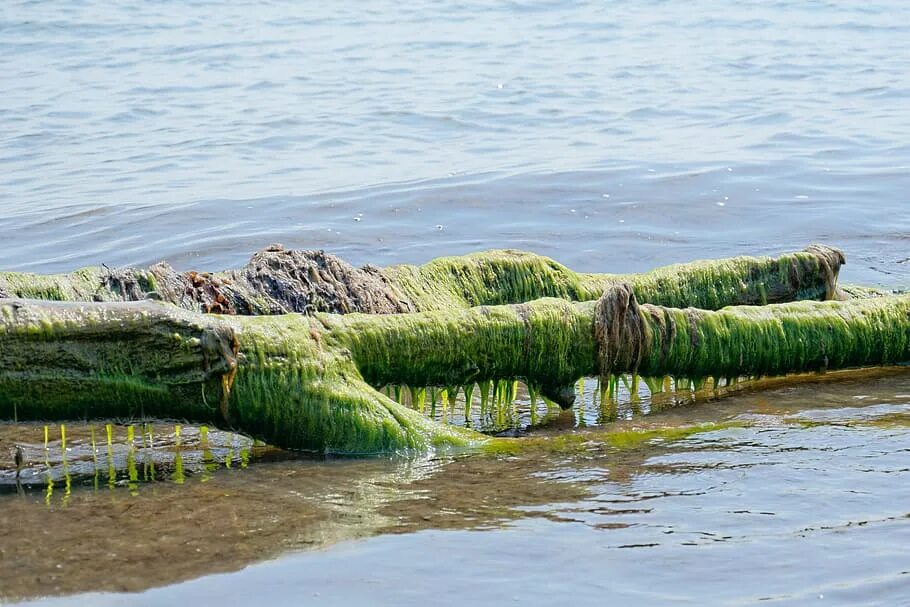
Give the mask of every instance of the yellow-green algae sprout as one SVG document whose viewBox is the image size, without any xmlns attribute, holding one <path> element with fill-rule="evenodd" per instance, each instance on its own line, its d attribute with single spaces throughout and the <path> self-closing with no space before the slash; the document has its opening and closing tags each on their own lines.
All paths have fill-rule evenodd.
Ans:
<svg viewBox="0 0 910 607">
<path fill-rule="evenodd" d="M 244 268 L 213 273 L 179 272 L 162 262 L 147 268 L 110 269 L 106 267 L 85 268 L 68 274 L 46 275 L 0 271 L 0 296 L 62 301 L 132 301 L 156 298 L 193 311 L 248 315 L 327 312 L 399 313 L 518 303 L 551 296 L 574 301 L 596 300 L 607 286 L 623 283 L 632 285 L 640 301 L 661 305 L 713 309 L 735 304 L 762 304 L 805 299 L 835 299 L 837 275 L 844 258 L 839 250 L 815 244 L 802 251 L 771 257 L 737 257 L 672 265 L 642 274 L 618 275 L 575 272 L 549 258 L 527 252 L 500 250 L 437 259 L 420 266 L 407 265 L 357 268 L 323 251 L 294 251 L 274 245 L 256 253 Z"/>
<path fill-rule="evenodd" d="M 857 300 L 732 307 L 717 311 L 671 308 L 638 303 L 627 284 L 608 288 L 598 301 L 574 302 L 550 297 L 516 305 L 483 306 L 396 315 L 330 314 L 244 317 L 197 314 L 158 302 L 114 303 L 71 303 L 0 299 L 0 418 L 64 420 L 137 417 L 178 418 L 242 431 L 276 446 L 325 452 L 370 453 L 448 446 L 476 446 L 488 440 L 484 435 L 434 421 L 379 392 L 386 385 L 453 387 L 473 383 L 506 391 L 519 379 L 564 406 L 572 404 L 575 380 L 584 376 L 628 373 L 689 378 L 755 376 L 910 362 L 910 295 Z"/>
</svg>

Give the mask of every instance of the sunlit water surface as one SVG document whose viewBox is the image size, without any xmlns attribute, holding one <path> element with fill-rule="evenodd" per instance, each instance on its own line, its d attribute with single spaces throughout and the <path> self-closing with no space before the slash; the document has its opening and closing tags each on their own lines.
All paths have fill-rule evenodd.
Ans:
<svg viewBox="0 0 910 607">
<path fill-rule="evenodd" d="M 910 287 L 910 84 L 910 10 L 904 2 L 680 2 L 337 3 L 164 1 L 152 3 L 12 2 L 0 6 L 0 269 L 63 271 L 90 264 L 147 264 L 164 258 L 179 268 L 216 269 L 242 264 L 254 250 L 276 241 L 296 248 L 325 248 L 357 264 L 421 263 L 435 256 L 513 246 L 546 254 L 578 270 L 628 272 L 695 258 L 780 252 L 821 240 L 846 250 L 843 280 L 896 288 Z M 537 435 L 718 423 L 698 435 L 618 449 L 594 435 L 584 449 L 532 449 L 514 454 L 322 461 L 282 454 L 239 437 L 185 428 L 178 441 L 173 423 L 134 427 L 135 454 L 124 448 L 126 426 L 114 426 L 110 453 L 100 424 L 96 464 L 89 427 L 72 426 L 66 450 L 54 425 L 45 451 L 42 425 L 2 426 L 0 460 L 8 463 L 18 442 L 36 463 L 21 495 L 0 475 L 0 599 L 37 599 L 40 604 L 503 604 L 727 604 L 910 604 L 910 455 L 910 377 L 900 372 L 760 390 L 654 408 L 647 401 L 605 417 L 590 399 L 575 412 L 548 415 Z M 142 591 L 137 595 L 53 596 L 97 592 Z"/>
</svg>

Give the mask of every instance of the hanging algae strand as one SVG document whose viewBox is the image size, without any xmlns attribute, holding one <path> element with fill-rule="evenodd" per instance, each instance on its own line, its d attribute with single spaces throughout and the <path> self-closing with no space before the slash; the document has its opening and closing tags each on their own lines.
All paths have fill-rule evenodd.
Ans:
<svg viewBox="0 0 910 607">
<path fill-rule="evenodd" d="M 667 266 L 642 274 L 629 275 L 577 273 L 544 256 L 513 250 L 495 250 L 461 256 L 439 258 L 420 266 L 404 265 L 381 268 L 370 266 L 359 269 L 324 251 L 295 251 L 274 245 L 256 253 L 244 268 L 219 272 L 178 272 L 163 262 L 147 268 L 110 269 L 106 267 L 84 268 L 68 274 L 44 275 L 0 271 L 0 296 L 61 301 L 115 301 L 161 300 L 191 311 L 246 315 L 329 312 L 399 313 L 519 303 L 545 297 L 556 297 L 573 301 L 595 300 L 611 285 L 625 283 L 632 285 L 641 301 L 661 305 L 714 309 L 733 304 L 761 304 L 804 299 L 832 299 L 840 295 L 836 288 L 837 274 L 845 259 L 839 250 L 814 244 L 801 251 L 770 257 L 738 257 Z M 853 288 L 849 296 L 867 297 L 870 291 Z"/>
</svg>

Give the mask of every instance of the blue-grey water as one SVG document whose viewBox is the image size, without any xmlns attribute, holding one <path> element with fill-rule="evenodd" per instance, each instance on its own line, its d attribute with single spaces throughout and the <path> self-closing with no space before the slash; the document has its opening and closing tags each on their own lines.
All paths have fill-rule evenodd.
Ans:
<svg viewBox="0 0 910 607">
<path fill-rule="evenodd" d="M 517 247 L 543 253 L 579 270 L 626 272 L 697 258 L 778 252 L 821 240 L 846 250 L 843 280 L 896 288 L 910 287 L 910 4 L 898 1 L 688 1 L 334 2 L 165 0 L 137 3 L 5 0 L 0 6 L 0 268 L 52 273 L 92 264 L 145 264 L 164 259 L 180 268 L 216 269 L 238 265 L 267 243 L 330 250 L 358 264 L 412 262 L 485 248 Z M 850 424 L 910 405 L 910 385 L 900 376 L 759 394 L 649 416 L 674 422 L 767 415 L 766 426 L 703 435 L 629 463 L 574 455 L 529 464 L 509 476 L 509 461 L 445 460 L 263 463 L 190 485 L 151 484 L 137 494 L 76 492 L 70 504 L 0 495 L 0 597 L 27 598 L 76 592 L 158 589 L 139 595 L 76 595 L 73 604 L 267 601 L 271 604 L 555 603 L 748 604 L 761 599 L 789 604 L 910 604 L 907 479 L 910 434 L 905 426 Z M 145 537 L 128 512 L 176 525 L 190 511 L 212 514 Z M 825 423 L 801 427 L 779 417 L 801 411 Z M 192 535 L 210 523 L 219 543 Z M 467 484 L 475 501 L 463 504 L 456 488 Z M 559 482 L 574 488 L 561 500 Z"/>
</svg>

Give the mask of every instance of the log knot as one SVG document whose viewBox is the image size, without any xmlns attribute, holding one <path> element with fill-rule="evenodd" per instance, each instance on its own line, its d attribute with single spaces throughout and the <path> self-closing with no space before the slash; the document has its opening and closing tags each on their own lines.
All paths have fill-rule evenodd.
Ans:
<svg viewBox="0 0 910 607">
<path fill-rule="evenodd" d="M 635 373 L 645 356 L 649 347 L 648 330 L 639 305 L 630 285 L 622 283 L 608 287 L 596 303 L 594 315 L 594 336 L 597 347 L 597 367 L 602 376 L 619 373 Z"/>
</svg>

